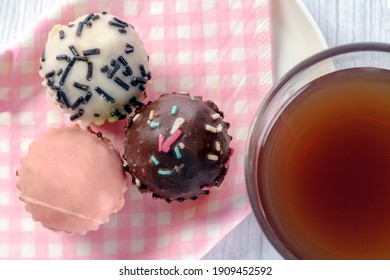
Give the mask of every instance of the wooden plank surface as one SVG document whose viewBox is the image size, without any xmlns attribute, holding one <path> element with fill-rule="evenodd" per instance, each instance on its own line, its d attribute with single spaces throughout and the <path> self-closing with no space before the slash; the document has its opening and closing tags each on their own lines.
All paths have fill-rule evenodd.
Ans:
<svg viewBox="0 0 390 280">
<path fill-rule="evenodd" d="M 368 41 L 375 41 L 390 42 L 390 10 L 388 6 L 390 1 L 382 0 L 303 0 L 303 1 L 321 30 L 329 46 L 334 46 L 351 42 Z M 271 246 L 262 233 L 253 215 L 250 215 L 241 223 L 207 254 L 203 259 L 281 259 L 280 255 Z M 56 5 L 58 1 L 40 0 L 0 0 L 0 49 L 4 49 L 10 43 L 28 31 L 31 24 L 36 19 L 44 12 Z"/>
</svg>

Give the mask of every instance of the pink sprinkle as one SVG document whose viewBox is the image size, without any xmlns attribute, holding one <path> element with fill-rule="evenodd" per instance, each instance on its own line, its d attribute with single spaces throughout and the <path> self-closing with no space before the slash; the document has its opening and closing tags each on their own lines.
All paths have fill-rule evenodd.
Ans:
<svg viewBox="0 0 390 280">
<path fill-rule="evenodd" d="M 143 175 L 145 175 L 146 172 L 144 168 L 141 169 Z"/>
<path fill-rule="evenodd" d="M 158 151 L 161 152 L 163 147 L 163 145 L 165 138 L 164 136 L 160 134 L 158 138 Z"/>
<path fill-rule="evenodd" d="M 182 131 L 180 130 L 176 130 L 173 135 L 170 136 L 165 142 L 162 147 L 162 152 L 167 153 L 171 148 L 172 144 L 174 144 L 177 139 L 182 135 Z"/>
</svg>

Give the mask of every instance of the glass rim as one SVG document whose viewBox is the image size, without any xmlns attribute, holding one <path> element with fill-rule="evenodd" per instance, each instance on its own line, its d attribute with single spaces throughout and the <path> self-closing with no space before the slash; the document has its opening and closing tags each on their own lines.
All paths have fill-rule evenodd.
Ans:
<svg viewBox="0 0 390 280">
<path fill-rule="evenodd" d="M 256 219 L 266 237 L 283 258 L 288 259 L 297 259 L 297 257 L 281 242 L 276 234 L 267 220 L 264 210 L 259 198 L 259 192 L 257 188 L 257 179 L 253 172 L 257 167 L 259 138 L 261 130 L 257 129 L 257 125 L 261 119 L 270 103 L 277 94 L 291 79 L 304 70 L 317 63 L 336 56 L 356 52 L 362 52 L 369 51 L 390 53 L 390 43 L 376 42 L 361 42 L 357 43 L 353 43 L 332 47 L 317 53 L 307 58 L 295 66 L 284 75 L 281 79 L 277 81 L 267 94 L 257 110 L 251 123 L 246 144 L 245 153 L 245 179 L 247 192 L 252 209 Z"/>
</svg>

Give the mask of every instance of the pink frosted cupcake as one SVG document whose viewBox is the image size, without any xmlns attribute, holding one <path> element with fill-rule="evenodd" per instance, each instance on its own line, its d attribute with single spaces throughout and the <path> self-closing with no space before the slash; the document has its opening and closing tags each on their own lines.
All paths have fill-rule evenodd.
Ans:
<svg viewBox="0 0 390 280">
<path fill-rule="evenodd" d="M 110 215 L 120 210 L 124 204 L 124 193 L 126 189 L 125 180 L 126 176 L 123 170 L 123 163 L 117 150 L 115 150 L 110 141 L 99 133 L 95 133 L 90 130 L 85 130 L 76 125 L 71 127 L 62 126 L 58 128 L 51 128 L 30 145 L 28 155 L 21 159 L 21 166 L 17 171 L 17 175 L 20 179 L 16 186 L 20 189 L 20 200 L 24 202 L 26 210 L 31 213 L 33 219 L 52 231 L 61 231 L 83 235 L 90 230 L 97 230 L 99 226 L 109 221 Z"/>
</svg>

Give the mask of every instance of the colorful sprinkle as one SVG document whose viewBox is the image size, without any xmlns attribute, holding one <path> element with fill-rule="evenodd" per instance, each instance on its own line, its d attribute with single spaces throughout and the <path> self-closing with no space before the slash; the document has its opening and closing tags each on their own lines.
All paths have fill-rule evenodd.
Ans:
<svg viewBox="0 0 390 280">
<path fill-rule="evenodd" d="M 175 146 L 174 149 L 175 154 L 177 158 L 178 159 L 182 158 L 182 155 L 180 151 L 178 146 Z"/>
<path fill-rule="evenodd" d="M 216 161 L 218 160 L 218 156 L 211 154 L 207 154 L 207 157 L 209 160 Z"/>
<path fill-rule="evenodd" d="M 171 148 L 171 147 L 177 140 L 182 134 L 182 131 L 180 130 L 176 130 L 174 134 L 169 137 L 164 143 L 162 147 L 162 152 L 167 153 Z"/>
<path fill-rule="evenodd" d="M 161 175 L 166 176 L 168 176 L 172 174 L 172 171 L 171 170 L 163 169 L 158 169 L 158 173 Z"/>
<path fill-rule="evenodd" d="M 175 104 L 173 107 L 172 105 L 171 112 L 169 112 L 173 115 L 175 115 L 177 112 L 177 107 Z"/>
<path fill-rule="evenodd" d="M 170 134 L 174 134 L 180 127 L 185 121 L 184 118 L 180 117 L 178 118 L 174 121 L 174 123 L 170 132 Z"/>
<path fill-rule="evenodd" d="M 150 122 L 149 126 L 152 128 L 156 128 L 159 127 L 159 122 L 155 122 L 154 121 Z"/>
<path fill-rule="evenodd" d="M 158 138 L 158 151 L 161 152 L 162 150 L 162 149 L 164 142 L 165 138 L 164 136 L 160 134 Z"/>
<path fill-rule="evenodd" d="M 152 161 L 155 166 L 158 166 L 159 164 L 159 162 L 155 156 L 151 156 L 150 160 Z"/>
<path fill-rule="evenodd" d="M 133 121 L 137 121 L 140 117 L 140 114 L 136 114 L 133 119 Z"/>
<path fill-rule="evenodd" d="M 218 133 L 222 131 L 223 129 L 222 124 L 220 124 L 216 127 L 217 133 Z"/>
<path fill-rule="evenodd" d="M 141 187 L 141 181 L 137 178 L 136 177 L 135 182 L 137 187 Z"/>
<path fill-rule="evenodd" d="M 206 123 L 205 128 L 206 130 L 212 132 L 212 133 L 216 133 L 217 131 L 218 130 L 214 127 L 207 124 Z"/>
<path fill-rule="evenodd" d="M 215 142 L 215 148 L 217 151 L 221 151 L 221 147 L 220 142 L 216 141 Z"/>
<path fill-rule="evenodd" d="M 181 143 L 178 143 L 178 145 L 180 149 L 184 149 L 185 148 L 185 144 L 183 142 L 179 142 Z"/>
<path fill-rule="evenodd" d="M 154 110 L 151 110 L 149 114 L 149 118 L 148 118 L 150 121 L 153 120 L 154 116 Z"/>
<path fill-rule="evenodd" d="M 219 113 L 214 113 L 216 114 L 211 115 L 211 118 L 214 120 L 219 119 L 221 117 Z"/>
</svg>

